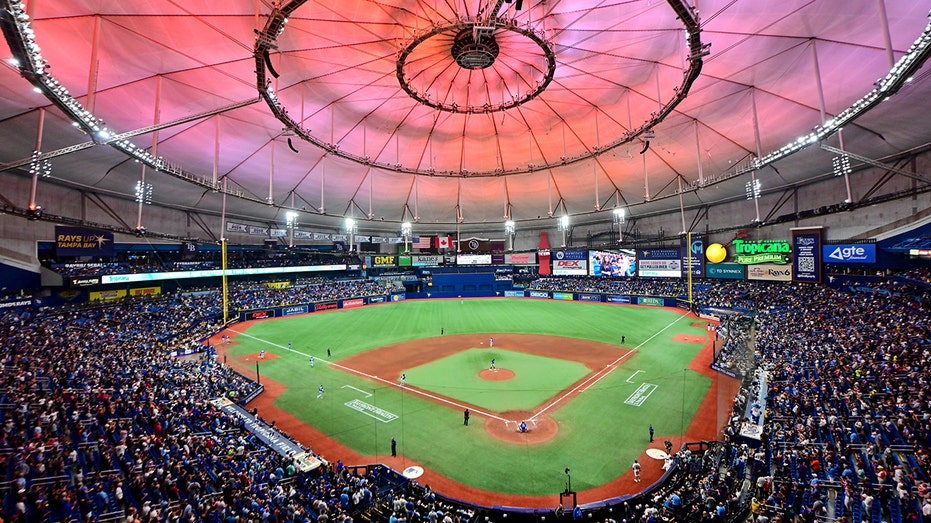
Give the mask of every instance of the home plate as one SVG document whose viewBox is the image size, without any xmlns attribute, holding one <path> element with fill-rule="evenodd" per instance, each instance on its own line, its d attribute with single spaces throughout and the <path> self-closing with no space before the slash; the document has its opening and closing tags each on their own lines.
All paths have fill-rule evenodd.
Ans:
<svg viewBox="0 0 931 523">
<path fill-rule="evenodd" d="M 666 452 L 660 449 L 656 448 L 648 448 L 646 451 L 647 456 L 654 459 L 661 460 L 665 460 L 667 456 Z"/>
<path fill-rule="evenodd" d="M 402 475 L 409 479 L 414 479 L 418 478 L 422 476 L 424 472 L 423 468 L 419 466 L 409 466 L 403 470 Z"/>
</svg>

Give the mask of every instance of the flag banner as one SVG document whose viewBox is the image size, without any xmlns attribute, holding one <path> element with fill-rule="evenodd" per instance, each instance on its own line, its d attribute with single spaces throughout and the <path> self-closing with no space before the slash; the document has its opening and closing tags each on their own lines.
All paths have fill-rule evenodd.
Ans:
<svg viewBox="0 0 931 523">
<path fill-rule="evenodd" d="M 226 228 L 227 232 L 235 232 L 248 233 L 248 225 L 232 222 L 226 222 Z"/>
<path fill-rule="evenodd" d="M 451 236 L 442 236 L 436 238 L 435 246 L 439 249 L 448 249 L 452 248 L 453 240 Z"/>
</svg>

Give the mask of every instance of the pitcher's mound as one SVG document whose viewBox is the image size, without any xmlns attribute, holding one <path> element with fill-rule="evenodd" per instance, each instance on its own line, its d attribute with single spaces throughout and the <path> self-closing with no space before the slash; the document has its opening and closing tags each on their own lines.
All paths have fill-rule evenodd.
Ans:
<svg viewBox="0 0 931 523">
<path fill-rule="evenodd" d="M 486 380 L 495 381 L 507 380 L 513 378 L 516 374 L 512 371 L 507 369 L 499 368 L 494 370 L 490 369 L 481 370 L 480 375 L 481 378 Z"/>
</svg>

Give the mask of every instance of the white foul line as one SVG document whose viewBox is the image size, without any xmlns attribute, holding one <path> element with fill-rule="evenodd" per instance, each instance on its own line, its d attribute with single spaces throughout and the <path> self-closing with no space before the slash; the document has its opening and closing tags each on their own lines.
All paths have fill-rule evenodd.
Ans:
<svg viewBox="0 0 931 523">
<path fill-rule="evenodd" d="M 586 379 L 561 396 L 557 398 L 537 412 L 530 418 L 532 420 L 577 392 L 581 393 L 584 392 L 589 388 L 597 383 L 606 376 L 622 361 L 663 332 L 671 327 L 676 323 L 687 316 L 682 315 L 677 318 L 629 351 L 606 366 L 606 370 L 601 370 L 596 373 L 591 375 Z"/>
</svg>

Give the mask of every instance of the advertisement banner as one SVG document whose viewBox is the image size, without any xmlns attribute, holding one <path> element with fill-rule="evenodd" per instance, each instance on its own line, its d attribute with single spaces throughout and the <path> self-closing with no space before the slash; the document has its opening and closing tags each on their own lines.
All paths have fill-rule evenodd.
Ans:
<svg viewBox="0 0 931 523">
<path fill-rule="evenodd" d="M 651 297 L 646 297 L 642 296 L 637 298 L 637 304 L 642 305 L 663 306 L 664 302 L 663 298 Z"/>
<path fill-rule="evenodd" d="M 250 320 L 265 319 L 275 317 L 274 310 L 261 310 L 249 311 L 245 313 L 245 319 Z"/>
<path fill-rule="evenodd" d="M 365 304 L 363 298 L 353 298 L 355 299 L 342 300 L 342 308 L 346 309 L 349 308 L 361 307 Z"/>
<path fill-rule="evenodd" d="M 727 279 L 745 279 L 745 266 L 733 263 L 726 263 L 710 264 L 710 263 L 706 265 L 706 275 L 708 278 Z"/>
<path fill-rule="evenodd" d="M 590 294 L 581 293 L 577 296 L 580 301 L 596 302 L 601 302 L 602 300 L 600 294 Z"/>
<path fill-rule="evenodd" d="M 615 303 L 630 304 L 632 303 L 631 297 L 627 296 L 606 295 L 605 297 L 607 302 L 611 303 Z"/>
<path fill-rule="evenodd" d="M 654 249 L 639 249 L 637 253 L 638 260 L 657 260 L 680 259 L 681 257 L 680 249 L 676 248 L 658 248 Z"/>
<path fill-rule="evenodd" d="M 825 263 L 856 263 L 860 264 L 867 263 L 876 263 L 876 244 L 832 244 L 822 246 L 822 258 Z"/>
<path fill-rule="evenodd" d="M 504 296 L 507 297 L 524 297 L 524 291 L 516 290 L 507 290 L 505 291 L 504 292 Z"/>
<path fill-rule="evenodd" d="M 723 367 L 718 364 L 713 362 L 711 365 L 711 368 L 716 371 L 735 379 L 740 379 L 743 377 L 739 373 L 734 370 Z"/>
<path fill-rule="evenodd" d="M 752 265 L 747 267 L 747 280 L 776 281 L 792 281 L 792 265 L 765 264 Z"/>
<path fill-rule="evenodd" d="M 572 301 L 573 299 L 573 293 L 557 292 L 553 292 L 551 297 L 555 300 L 563 300 Z"/>
<path fill-rule="evenodd" d="M 506 258 L 504 254 L 492 254 L 492 264 L 497 265 L 501 265 L 505 264 L 505 262 Z"/>
<path fill-rule="evenodd" d="M 546 291 L 529 291 L 529 297 L 534 298 L 547 298 L 547 300 L 550 296 L 548 292 Z"/>
<path fill-rule="evenodd" d="M 456 265 L 490 265 L 492 262 L 492 254 L 458 254 L 456 257 Z"/>
<path fill-rule="evenodd" d="M 309 312 L 309 305 L 301 305 L 297 306 L 282 307 L 281 311 L 281 316 L 287 316 L 301 314 L 305 314 Z"/>
<path fill-rule="evenodd" d="M 389 299 L 393 302 L 403 301 L 406 300 L 406 293 L 400 293 L 396 294 L 392 294 Z"/>
<path fill-rule="evenodd" d="M 77 278 L 71 278 L 71 286 L 78 287 L 92 286 L 100 284 L 100 277 L 79 277 Z"/>
<path fill-rule="evenodd" d="M 130 289 L 129 294 L 133 296 L 159 295 L 162 289 L 158 286 L 153 287 L 145 287 Z"/>
<path fill-rule="evenodd" d="M 792 228 L 792 243 L 795 253 L 795 258 L 793 263 L 794 273 L 794 281 L 821 283 L 821 258 L 822 250 L 821 243 L 822 227 L 815 228 Z"/>
<path fill-rule="evenodd" d="M 281 281 L 277 282 L 266 282 L 265 284 L 267 288 L 278 289 L 283 289 L 287 288 L 290 284 L 290 282 L 288 281 Z"/>
<path fill-rule="evenodd" d="M 79 227 L 63 226 L 55 225 L 55 243 L 56 255 L 61 256 L 114 256 L 114 233 Z"/>
<path fill-rule="evenodd" d="M 531 265 L 536 264 L 536 253 L 517 253 L 513 254 L 507 254 L 505 257 L 505 263 L 509 265 Z"/>
<path fill-rule="evenodd" d="M 552 254 L 554 260 L 588 260 L 588 252 L 584 250 L 567 250 L 565 251 L 557 251 Z"/>
<path fill-rule="evenodd" d="M 735 253 L 734 261 L 739 264 L 746 265 L 765 263 L 785 264 L 789 263 L 789 258 L 792 251 L 790 243 L 784 240 L 748 240 L 734 239 L 732 243 Z"/>
<path fill-rule="evenodd" d="M 333 310 L 338 308 L 337 302 L 326 302 L 314 304 L 314 311 L 320 311 Z"/>
<path fill-rule="evenodd" d="M 552 274 L 557 276 L 572 275 L 587 275 L 588 269 L 587 260 L 569 259 L 558 259 L 558 255 L 557 258 L 552 261 Z"/>
<path fill-rule="evenodd" d="M 20 300 L 14 300 L 10 301 L 0 302 L 0 310 L 4 310 L 13 308 L 26 307 L 35 305 L 32 299 L 24 299 Z"/>
<path fill-rule="evenodd" d="M 265 227 L 253 226 L 249 226 L 248 234 L 251 236 L 266 236 L 267 238 L 269 232 L 269 228 Z"/>
<path fill-rule="evenodd" d="M 548 235 L 546 231 L 541 231 L 538 249 L 538 254 L 539 266 L 538 271 L 541 276 L 551 275 L 551 265 L 550 267 L 551 256 L 550 245 L 548 239 Z"/>
<path fill-rule="evenodd" d="M 383 303 L 386 301 L 385 296 L 371 296 L 367 298 L 367 300 L 369 304 L 378 303 Z"/>
<path fill-rule="evenodd" d="M 411 255 L 412 265 L 416 267 L 423 266 L 437 266 L 442 265 L 444 261 L 444 257 L 441 255 Z"/>
<path fill-rule="evenodd" d="M 109 301 L 122 299 L 127 295 L 127 291 L 124 289 L 113 289 L 115 290 L 93 291 L 89 292 L 89 301 Z"/>
<path fill-rule="evenodd" d="M 704 277 L 704 241 L 702 237 L 693 235 L 689 246 L 688 236 L 682 239 L 682 261 L 683 277 L 687 277 L 691 268 L 691 272 L 692 277 Z M 691 267 L 689 263 L 691 260 Z"/>
<path fill-rule="evenodd" d="M 667 277 L 678 278 L 682 276 L 681 261 L 678 257 L 674 259 L 653 259 L 639 260 L 638 267 L 638 274 L 642 277 Z"/>
<path fill-rule="evenodd" d="M 371 257 L 371 267 L 392 267 L 397 265 L 397 255 L 376 255 Z"/>
</svg>

